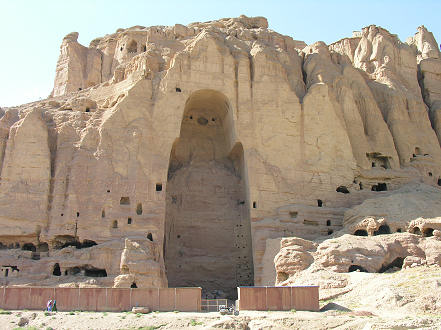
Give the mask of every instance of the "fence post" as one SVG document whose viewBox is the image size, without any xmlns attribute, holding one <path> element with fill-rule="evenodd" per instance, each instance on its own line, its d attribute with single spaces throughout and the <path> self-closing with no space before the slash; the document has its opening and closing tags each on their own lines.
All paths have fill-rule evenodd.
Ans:
<svg viewBox="0 0 441 330">
<path fill-rule="evenodd" d="M 21 307 L 21 309 L 29 308 L 28 306 L 31 305 L 31 293 L 32 287 L 29 288 L 29 293 L 28 300 L 27 300 L 29 305 L 27 306 L 26 305 Z"/>
<path fill-rule="evenodd" d="M 290 308 L 291 310 L 294 309 L 296 308 L 293 306 L 293 288 L 294 287 L 290 286 Z"/>
<path fill-rule="evenodd" d="M 158 304 L 157 308 L 159 312 L 160 308 L 160 289 L 158 286 L 157 290 L 158 294 L 158 300 L 157 298 Z"/>
<path fill-rule="evenodd" d="M 268 303 L 267 288 L 269 287 L 265 286 L 265 310 L 268 310 Z"/>
</svg>

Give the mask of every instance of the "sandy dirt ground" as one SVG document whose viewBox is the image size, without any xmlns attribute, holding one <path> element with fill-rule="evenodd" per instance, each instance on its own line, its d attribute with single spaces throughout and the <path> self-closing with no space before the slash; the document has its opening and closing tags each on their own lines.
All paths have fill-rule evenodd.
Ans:
<svg viewBox="0 0 441 330">
<path fill-rule="evenodd" d="M 218 313 L 197 313 L 171 312 L 143 314 L 135 314 L 130 312 L 122 313 L 80 312 L 69 312 L 47 313 L 36 311 L 9 311 L 12 313 L 0 315 L 0 329 L 92 329 L 214 329 L 218 328 L 235 329 L 414 329 L 418 328 L 427 329 L 441 329 L 441 316 L 406 316 L 399 314 L 390 315 L 386 317 L 372 315 L 366 312 L 348 312 L 331 310 L 323 312 L 265 312 L 247 311 L 241 312 L 239 316 L 222 316 Z M 19 322 L 25 318 L 30 322 L 19 328 Z"/>
</svg>

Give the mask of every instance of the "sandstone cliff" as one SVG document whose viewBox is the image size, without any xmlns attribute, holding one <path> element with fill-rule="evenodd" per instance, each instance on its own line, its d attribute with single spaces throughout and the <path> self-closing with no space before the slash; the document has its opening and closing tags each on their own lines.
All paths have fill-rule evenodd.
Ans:
<svg viewBox="0 0 441 330">
<path fill-rule="evenodd" d="M 60 283 L 54 274 L 80 274 L 67 282 L 80 282 L 87 279 L 86 274 L 101 274 L 96 285 L 139 286 L 162 285 L 204 285 L 204 295 L 234 295 L 230 290 L 238 285 L 259 285 L 263 281 L 266 240 L 273 238 L 294 236 L 306 239 L 315 239 L 336 233 L 347 224 L 347 210 L 373 197 L 382 197 L 408 183 L 419 182 L 438 190 L 441 183 L 441 106 L 440 55 L 433 35 L 423 27 L 405 43 L 383 28 L 370 25 L 352 38 L 346 38 L 329 45 L 319 42 L 309 45 L 270 30 L 265 18 L 242 17 L 184 25 L 127 28 L 94 40 L 86 48 L 77 42 L 78 33 L 68 34 L 62 42 L 52 97 L 46 100 L 2 110 L 0 122 L 1 183 L 0 188 L 0 241 L 5 250 L 1 251 L 4 266 L 20 268 L 17 279 L 3 278 L 7 283 L 37 283 L 28 279 L 31 273 L 42 283 Z M 67 259 L 61 251 L 72 250 Z"/>
</svg>

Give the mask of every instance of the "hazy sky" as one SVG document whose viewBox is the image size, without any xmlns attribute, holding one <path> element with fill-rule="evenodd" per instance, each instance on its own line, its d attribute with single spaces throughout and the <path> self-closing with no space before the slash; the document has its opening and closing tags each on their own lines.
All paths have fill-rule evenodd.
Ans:
<svg viewBox="0 0 441 330">
<path fill-rule="evenodd" d="M 185 24 L 197 21 L 207 21 L 227 17 L 236 17 L 242 14 L 249 16 L 264 16 L 268 19 L 270 28 L 278 32 L 309 43 L 320 40 L 329 43 L 351 36 L 352 32 L 370 24 L 379 25 L 398 35 L 402 41 L 415 34 L 417 26 L 424 24 L 441 43 L 441 0 L 414 1 L 376 0 L 365 1 L 273 0 L 221 0 L 217 1 L 207 0 L 152 0 L 127 0 L 123 1 L 109 0 L 78 0 L 72 1 L 58 0 L 54 1 L 36 0 L 0 0 L 0 106 L 17 105 L 47 97 L 52 90 L 60 44 L 64 36 L 73 31 L 79 32 L 79 42 L 86 46 L 94 38 L 115 32 L 119 28 L 125 28 L 137 25 L 143 26 Z"/>
</svg>

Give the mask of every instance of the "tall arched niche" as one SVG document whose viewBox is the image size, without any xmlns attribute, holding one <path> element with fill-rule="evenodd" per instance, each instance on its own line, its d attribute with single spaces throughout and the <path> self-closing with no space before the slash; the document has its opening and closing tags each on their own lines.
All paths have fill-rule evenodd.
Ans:
<svg viewBox="0 0 441 330">
<path fill-rule="evenodd" d="M 180 134 L 173 145 L 170 157 L 167 186 L 164 252 L 169 287 L 188 286 L 202 286 L 203 296 L 236 298 L 236 287 L 242 285 L 253 285 L 253 267 L 247 177 L 242 144 L 235 141 L 233 114 L 228 99 L 222 93 L 212 90 L 200 90 L 191 94 L 186 103 L 182 120 Z"/>
</svg>

